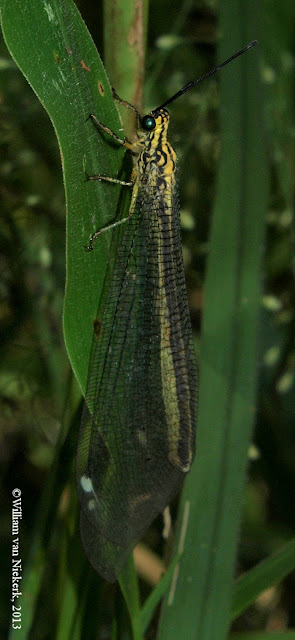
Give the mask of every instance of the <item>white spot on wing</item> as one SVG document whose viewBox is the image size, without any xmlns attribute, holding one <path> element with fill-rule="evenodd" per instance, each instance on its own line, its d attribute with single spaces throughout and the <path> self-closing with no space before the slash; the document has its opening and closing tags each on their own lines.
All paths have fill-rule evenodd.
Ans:
<svg viewBox="0 0 295 640">
<path fill-rule="evenodd" d="M 89 493 L 93 491 L 93 485 L 91 480 L 88 476 L 84 475 L 81 478 L 80 483 L 83 490 L 84 491 L 87 493 Z"/>
</svg>

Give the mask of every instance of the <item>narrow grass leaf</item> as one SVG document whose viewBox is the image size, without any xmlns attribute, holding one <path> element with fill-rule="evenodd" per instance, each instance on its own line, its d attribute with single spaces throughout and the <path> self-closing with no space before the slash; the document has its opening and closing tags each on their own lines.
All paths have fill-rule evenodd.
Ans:
<svg viewBox="0 0 295 640">
<path fill-rule="evenodd" d="M 220 72 L 222 142 L 221 163 L 212 232 L 206 284 L 201 353 L 201 372 L 196 460 L 186 481 L 180 512 L 177 551 L 184 550 L 181 562 L 164 603 L 158 640 L 172 640 L 184 637 L 189 640 L 223 640 L 228 632 L 235 560 L 248 449 L 255 410 L 257 351 L 257 336 L 261 286 L 262 257 L 268 180 L 261 122 L 261 88 L 258 68 L 259 48 L 255 47 Z M 223 39 L 218 55 L 218 62 L 260 35 L 257 31 L 259 8 L 244 1 L 234 5 L 230 3 L 221 6 L 220 23 Z M 237 28 L 232 31 L 233 22 Z"/>
<path fill-rule="evenodd" d="M 234 619 L 248 607 L 263 591 L 267 589 L 275 583 L 282 579 L 295 569 L 295 540 L 292 540 L 276 553 L 262 562 L 244 575 L 239 579 L 235 587 L 232 608 L 232 619 Z"/>
<path fill-rule="evenodd" d="M 145 632 L 161 600 L 167 591 L 169 587 L 174 574 L 175 569 L 181 558 L 181 554 L 176 554 L 167 570 L 157 585 L 152 591 L 146 600 L 140 612 L 141 627 L 144 633 Z"/>
</svg>

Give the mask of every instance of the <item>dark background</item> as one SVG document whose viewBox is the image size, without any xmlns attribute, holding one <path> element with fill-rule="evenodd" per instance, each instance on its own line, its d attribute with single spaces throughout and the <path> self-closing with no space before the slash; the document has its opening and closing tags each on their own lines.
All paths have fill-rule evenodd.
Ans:
<svg viewBox="0 0 295 640">
<path fill-rule="evenodd" d="M 11 518 L 11 488 L 21 486 L 23 494 L 22 545 L 24 564 L 29 551 L 32 531 L 36 524 L 40 497 L 50 468 L 71 383 L 71 375 L 62 335 L 62 314 L 65 273 L 65 209 L 60 158 L 53 129 L 43 108 L 1 42 L 1 81 L 0 99 L 1 123 L 0 316 L 0 412 L 1 500 L 2 504 L 0 554 L 5 569 L 0 576 L 0 628 L 3 639 L 10 609 L 8 576 L 10 571 Z M 264 1 L 260 41 L 261 71 L 265 95 L 263 116 L 271 180 L 267 221 L 267 239 L 265 248 L 258 359 L 259 381 L 255 435 L 251 455 L 239 548 L 237 573 L 247 570 L 280 546 L 293 535 L 295 522 L 295 424 L 294 415 L 295 401 L 294 226 L 295 124 L 294 120 L 295 18 L 294 2 Z M 219 156 L 218 111 L 218 82 L 216 78 L 202 86 L 187 100 L 174 104 L 170 138 L 178 154 L 184 255 L 193 326 L 198 345 L 200 332 L 206 262 Z M 218 9 L 216 2 L 196 0 L 181 7 L 176 1 L 150 2 L 145 98 L 147 107 L 153 107 L 158 87 L 168 96 L 192 78 L 200 76 L 217 63 Z M 235 624 L 236 629 L 284 630 L 295 626 L 295 579 L 291 574 L 285 581 L 266 592 Z M 77 3 L 103 58 L 102 12 L 93 1 Z M 43 614 L 31 638 L 46 639 L 51 612 L 46 603 L 52 575 L 47 575 L 39 604 Z M 156 522 L 147 539 L 160 553 L 160 524 Z M 96 638 L 107 638 L 108 612 L 106 607 Z M 60 526 L 58 521 L 51 545 L 53 559 Z M 169 27 L 180 17 L 176 33 L 169 35 Z"/>
</svg>

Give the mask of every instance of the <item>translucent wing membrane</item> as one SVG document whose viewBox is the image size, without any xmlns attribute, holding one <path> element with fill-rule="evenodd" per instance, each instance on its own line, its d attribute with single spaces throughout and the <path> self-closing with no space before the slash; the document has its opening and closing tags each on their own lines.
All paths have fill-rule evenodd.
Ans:
<svg viewBox="0 0 295 640">
<path fill-rule="evenodd" d="M 141 183 L 132 215 L 127 223 L 116 260 L 111 284 L 99 333 L 94 340 L 78 450 L 77 469 L 79 495 L 82 509 L 81 526 L 82 539 L 87 554 L 94 567 L 109 580 L 114 580 L 132 547 L 158 513 L 164 508 L 180 487 L 185 472 L 189 470 L 194 451 L 197 373 L 185 284 L 181 247 L 178 196 L 175 187 L 168 189 L 162 177 L 146 176 L 146 183 Z"/>
</svg>

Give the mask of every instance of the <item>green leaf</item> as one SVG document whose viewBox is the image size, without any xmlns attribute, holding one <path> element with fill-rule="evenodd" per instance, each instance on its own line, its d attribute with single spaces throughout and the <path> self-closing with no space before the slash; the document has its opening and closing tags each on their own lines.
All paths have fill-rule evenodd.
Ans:
<svg viewBox="0 0 295 640">
<path fill-rule="evenodd" d="M 57 135 L 62 159 L 67 209 L 67 276 L 64 315 L 64 331 L 68 353 L 83 392 L 87 381 L 89 356 L 93 332 L 92 322 L 96 317 L 98 303 L 101 297 L 108 260 L 111 237 L 107 232 L 91 254 L 82 249 L 88 242 L 90 234 L 116 217 L 117 206 L 120 189 L 117 185 L 86 182 L 85 170 L 89 174 L 101 173 L 115 177 L 122 163 L 123 152 L 97 131 L 91 121 L 86 122 L 88 115 L 93 113 L 119 135 L 120 125 L 107 77 L 93 41 L 72 0 L 53 0 L 49 3 L 38 0 L 0 0 L 1 18 L 4 37 L 11 54 L 49 114 Z"/>
<path fill-rule="evenodd" d="M 143 638 L 141 630 L 141 623 L 139 614 L 140 612 L 140 600 L 138 584 L 138 579 L 136 574 L 134 565 L 133 554 L 131 553 L 127 562 L 118 578 L 121 590 L 125 600 L 129 614 L 132 631 L 133 640 L 142 640 Z"/>
<path fill-rule="evenodd" d="M 184 550 L 180 566 L 164 603 L 160 627 L 159 640 L 172 640 L 184 637 L 189 640 L 222 640 L 228 633 L 235 561 L 248 449 L 253 423 L 256 389 L 257 333 L 260 302 L 260 289 L 268 179 L 261 123 L 261 89 L 258 64 L 260 52 L 256 46 L 220 72 L 222 144 L 221 161 L 217 197 L 212 228 L 206 285 L 201 352 L 201 371 L 196 460 L 185 484 L 180 513 L 177 551 Z M 234 5 L 227 3 L 221 5 L 220 28 L 224 38 L 218 55 L 218 63 L 258 36 L 259 8 L 250 6 L 245 0 Z"/>
<path fill-rule="evenodd" d="M 146 631 L 151 620 L 153 615 L 154 615 L 157 607 L 170 586 L 175 570 L 181 558 L 181 554 L 176 554 L 173 559 L 170 565 L 163 576 L 158 584 L 154 588 L 146 600 L 141 610 L 140 614 L 141 624 L 141 628 Z"/>
<path fill-rule="evenodd" d="M 241 577 L 238 581 L 235 588 L 232 609 L 232 619 L 235 619 L 241 613 L 265 590 L 289 574 L 295 567 L 295 539 L 287 544 L 275 554 L 265 560 Z"/>
<path fill-rule="evenodd" d="M 276 632 L 257 632 L 233 633 L 229 635 L 229 640 L 295 640 L 295 629 L 294 631 Z"/>
</svg>

